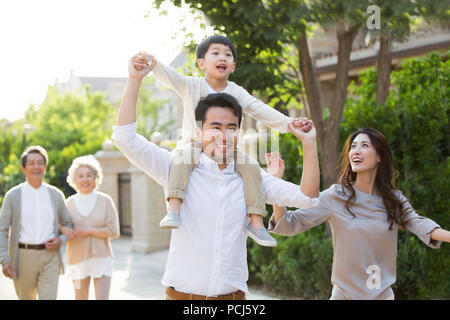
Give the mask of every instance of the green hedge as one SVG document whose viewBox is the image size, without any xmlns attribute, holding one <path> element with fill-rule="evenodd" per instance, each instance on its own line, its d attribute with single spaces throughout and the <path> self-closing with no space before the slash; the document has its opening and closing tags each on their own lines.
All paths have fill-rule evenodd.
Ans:
<svg viewBox="0 0 450 320">
<path fill-rule="evenodd" d="M 409 199 L 419 214 L 430 218 L 446 229 L 450 229 L 450 169 L 449 146 L 450 136 L 449 115 L 450 79 L 448 55 L 443 57 L 436 54 L 432 54 L 427 57 L 403 61 L 398 69 L 391 74 L 391 82 L 394 86 L 383 106 L 378 106 L 375 101 L 376 83 L 376 72 L 372 69 L 367 70 L 360 76 L 358 84 L 352 83 L 349 89 L 349 96 L 341 124 L 341 146 L 347 136 L 361 126 L 368 126 L 376 128 L 385 134 L 389 141 L 393 154 L 394 164 L 400 175 L 397 185 Z M 294 237 L 277 237 L 278 245 L 275 249 L 261 248 L 250 241 L 248 258 L 251 277 L 249 281 L 263 283 L 274 292 L 309 299 L 328 299 L 331 292 L 330 277 L 331 273 L 332 253 L 331 239 L 326 237 L 322 226 Z M 429 249 L 414 234 L 400 230 L 398 243 L 397 282 L 393 287 L 397 299 L 450 299 L 450 276 L 447 269 L 450 264 L 450 247 L 445 244 L 438 250 Z M 287 161 L 286 168 L 293 166 L 297 172 L 286 172 L 285 178 L 298 183 L 301 169 L 301 160 L 298 156 L 298 150 L 292 147 L 296 142 L 284 135 L 280 147 L 280 152 Z"/>
</svg>

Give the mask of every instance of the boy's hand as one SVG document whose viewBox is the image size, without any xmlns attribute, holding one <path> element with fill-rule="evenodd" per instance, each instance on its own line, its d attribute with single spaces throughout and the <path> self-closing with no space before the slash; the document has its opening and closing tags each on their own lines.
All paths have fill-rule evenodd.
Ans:
<svg viewBox="0 0 450 320">
<path fill-rule="evenodd" d="M 150 72 L 151 72 L 156 64 L 156 59 L 152 56 L 145 52 L 139 52 L 130 59 L 129 62 L 128 69 L 129 73 L 129 77 L 141 80 Z"/>
<path fill-rule="evenodd" d="M 275 152 L 271 153 L 266 153 L 265 157 L 267 165 L 267 170 L 270 175 L 280 178 L 282 178 L 285 169 L 284 160 L 283 160 L 278 152 Z"/>
</svg>

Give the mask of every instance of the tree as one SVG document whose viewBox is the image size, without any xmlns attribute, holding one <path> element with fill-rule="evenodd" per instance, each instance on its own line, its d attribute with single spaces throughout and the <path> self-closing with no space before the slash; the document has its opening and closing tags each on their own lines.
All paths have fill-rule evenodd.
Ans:
<svg viewBox="0 0 450 320">
<path fill-rule="evenodd" d="M 433 54 L 426 57 L 402 61 L 398 68 L 392 72 L 392 80 L 398 90 L 391 91 L 384 105 L 378 105 L 376 101 L 376 87 L 377 79 L 376 70 L 372 68 L 364 71 L 359 78 L 357 87 L 353 82 L 349 85 L 350 97 L 346 104 L 341 125 L 341 145 L 343 145 L 346 137 L 361 126 L 370 126 L 378 129 L 386 135 L 393 153 L 394 166 L 400 173 L 397 185 L 419 214 L 432 219 L 444 228 L 450 224 L 450 160 L 449 156 L 450 144 L 449 108 L 450 88 L 450 61 L 447 56 Z M 331 239 L 324 237 L 324 229 L 320 226 L 307 232 L 291 237 L 276 236 L 278 243 L 276 248 L 261 247 L 248 240 L 248 259 L 250 281 L 258 281 L 274 291 L 285 295 L 311 299 L 327 299 L 331 294 L 330 278 L 333 255 Z M 439 250 L 428 249 L 415 235 L 405 231 L 399 231 L 397 270 L 397 282 L 393 287 L 397 299 L 450 299 L 450 285 L 447 268 L 441 267 L 450 264 L 450 247 L 443 244 Z M 298 181 L 302 165 L 297 140 L 288 136 L 280 140 L 280 152 L 285 160 L 286 176 L 294 183 Z M 296 176 L 295 181 L 289 178 Z"/>
<path fill-rule="evenodd" d="M 339 124 L 347 94 L 349 59 L 353 41 L 364 20 L 366 6 L 359 1 L 305 1 L 301 0 L 267 1 L 250 0 L 246 1 L 184 1 L 192 7 L 201 11 L 218 32 L 225 33 L 238 47 L 238 67 L 232 79 L 242 85 L 250 92 L 256 90 L 263 93 L 269 93 L 269 102 L 283 104 L 293 99 L 301 102 L 301 93 L 306 93 L 306 99 L 303 100 L 316 126 L 318 134 L 318 142 L 321 153 L 322 174 L 324 187 L 335 181 L 339 150 Z M 307 37 L 308 33 L 317 25 L 329 26 L 332 22 L 335 26 L 338 42 L 338 59 L 335 84 L 331 86 L 326 86 L 320 83 L 315 75 Z M 173 0 L 173 4 L 180 5 L 181 1 Z M 155 1 L 156 6 L 160 5 L 163 1 Z M 274 97 L 274 101 L 270 101 Z"/>
<path fill-rule="evenodd" d="M 414 15 L 422 15 L 433 21 L 442 21 L 448 17 L 448 10 L 436 0 L 430 2 L 407 0 L 390 1 L 312 0 L 265 0 L 232 1 L 212 0 L 208 1 L 194 0 L 186 0 L 192 9 L 203 12 L 206 19 L 215 29 L 217 33 L 224 33 L 234 42 L 238 50 L 237 68 L 231 79 L 244 86 L 249 92 L 257 91 L 262 95 L 268 96 L 269 104 L 280 110 L 294 101 L 305 106 L 317 129 L 321 163 L 322 185 L 324 189 L 336 181 L 339 153 L 339 125 L 347 95 L 349 64 L 352 45 L 358 32 L 366 26 L 366 21 L 369 15 L 366 11 L 369 5 L 377 4 L 381 10 L 381 22 L 380 47 L 377 63 L 378 69 L 377 100 L 381 105 L 386 98 L 390 86 L 391 58 L 390 52 L 392 40 L 402 39 L 409 34 Z M 331 84 L 319 81 L 314 71 L 313 58 L 310 53 L 308 36 L 316 27 L 335 28 L 338 44 L 335 82 Z M 156 9 L 160 6 L 163 0 L 155 0 Z M 181 0 L 170 0 L 176 5 L 181 6 Z"/>
<path fill-rule="evenodd" d="M 176 121 L 174 118 L 161 123 L 160 118 L 161 111 L 163 110 L 164 104 L 168 103 L 168 100 L 155 100 L 151 98 L 151 89 L 154 83 L 154 78 L 147 77 L 143 79 L 142 88 L 139 92 L 137 107 L 137 132 L 142 135 L 148 138 L 156 131 L 163 133 L 170 134 L 171 127 Z"/>
<path fill-rule="evenodd" d="M 73 192 L 66 183 L 67 172 L 73 159 L 81 155 L 92 154 L 101 149 L 103 142 L 112 135 L 112 125 L 116 119 L 116 110 L 110 103 L 105 100 L 105 94 L 91 93 L 89 86 L 83 87 L 79 92 L 59 93 L 55 87 L 49 86 L 47 95 L 43 103 L 38 107 L 33 106 L 27 111 L 26 120 L 36 128 L 27 135 L 27 145 L 37 144 L 42 146 L 48 151 L 49 159 L 46 176 L 50 184 L 60 187 L 67 195 Z"/>
<path fill-rule="evenodd" d="M 377 75 L 376 100 L 379 105 L 383 105 L 386 100 L 389 91 L 390 83 L 390 77 L 392 60 L 391 51 L 393 41 L 403 42 L 409 36 L 414 26 L 423 20 L 432 25 L 443 26 L 450 26 L 450 12 L 448 9 L 448 2 L 437 0 L 420 0 L 416 1 L 410 0 L 400 0 L 394 1 L 382 0 L 370 1 L 380 9 L 380 30 L 375 30 L 371 32 L 379 38 L 379 52 L 377 58 Z"/>
<path fill-rule="evenodd" d="M 5 194 L 10 188 L 24 180 L 23 176 L 20 170 L 20 165 L 19 160 L 25 142 L 24 121 L 18 121 L 11 123 L 4 120 L 0 120 L 0 208 Z"/>
</svg>

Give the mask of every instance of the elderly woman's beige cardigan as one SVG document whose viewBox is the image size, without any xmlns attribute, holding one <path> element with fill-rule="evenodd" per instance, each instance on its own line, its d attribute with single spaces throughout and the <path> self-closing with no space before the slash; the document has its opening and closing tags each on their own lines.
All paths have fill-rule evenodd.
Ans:
<svg viewBox="0 0 450 320">
<path fill-rule="evenodd" d="M 73 196 L 67 199 L 67 206 L 75 228 L 90 229 L 95 228 L 107 232 L 108 236 L 106 239 L 92 236 L 71 239 L 67 243 L 67 249 L 66 256 L 68 260 L 68 264 L 75 264 L 93 257 L 102 257 L 113 256 L 112 249 L 110 243 L 110 239 L 119 236 L 119 229 L 117 212 L 113 200 L 106 194 L 97 191 L 97 199 L 94 207 L 90 213 L 86 216 L 81 215 L 77 209 L 74 201 Z"/>
</svg>

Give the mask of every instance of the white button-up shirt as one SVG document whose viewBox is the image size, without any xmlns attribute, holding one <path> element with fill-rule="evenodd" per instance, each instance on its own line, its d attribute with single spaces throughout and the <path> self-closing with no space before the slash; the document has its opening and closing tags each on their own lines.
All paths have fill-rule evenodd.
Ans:
<svg viewBox="0 0 450 320">
<path fill-rule="evenodd" d="M 200 295 L 213 296 L 226 294 L 239 290 L 249 292 L 246 284 L 248 277 L 246 238 L 246 226 L 249 220 L 246 211 L 243 183 L 241 177 L 235 172 L 233 162 L 221 171 L 216 162 L 202 153 L 199 164 L 194 169 L 189 179 L 180 212 L 182 223 L 180 228 L 172 230 L 168 259 L 162 282 L 163 286 L 172 286 L 178 291 Z M 142 170 L 163 187 L 166 197 L 168 192 L 168 178 L 172 157 L 172 153 L 150 142 L 142 136 L 136 134 L 136 123 L 122 126 L 113 126 L 114 132 L 112 137 L 118 147 L 130 161 Z M 302 193 L 298 185 L 274 177 L 261 170 L 265 195 L 267 203 L 300 208 L 316 206 L 319 198 L 309 198 Z"/>
<path fill-rule="evenodd" d="M 38 189 L 33 188 L 26 180 L 21 186 L 21 210 L 20 221 L 19 242 L 27 244 L 43 244 L 48 240 L 54 237 L 54 211 L 52 206 L 48 189 L 45 183 L 42 183 Z"/>
</svg>

